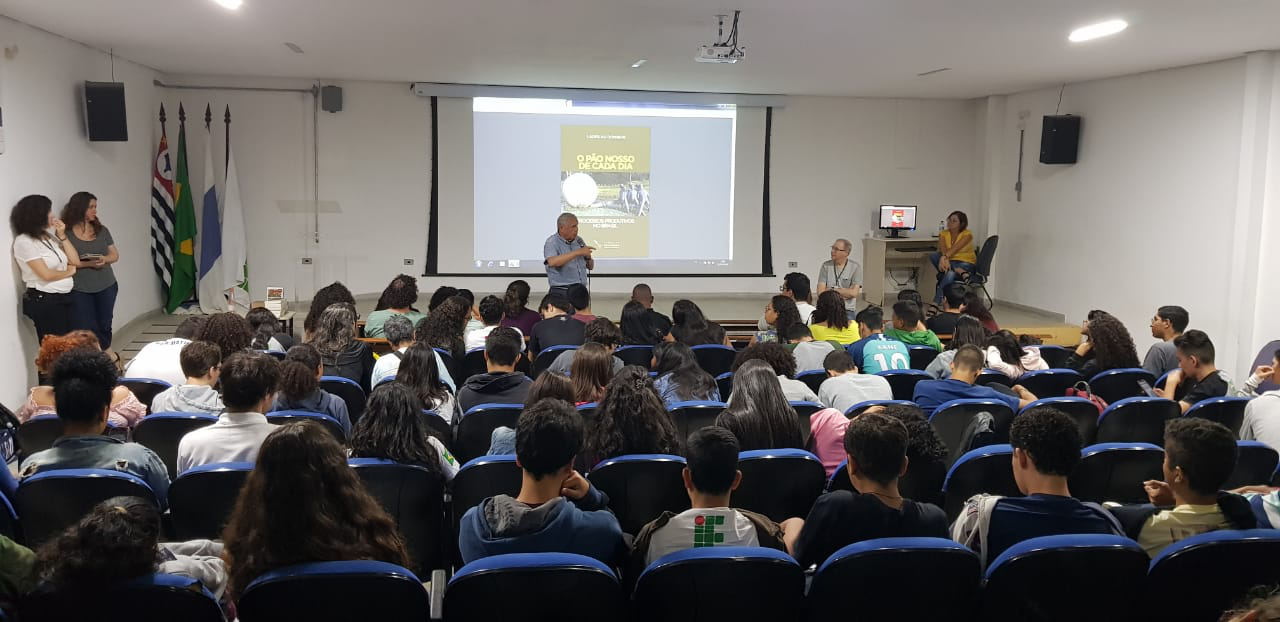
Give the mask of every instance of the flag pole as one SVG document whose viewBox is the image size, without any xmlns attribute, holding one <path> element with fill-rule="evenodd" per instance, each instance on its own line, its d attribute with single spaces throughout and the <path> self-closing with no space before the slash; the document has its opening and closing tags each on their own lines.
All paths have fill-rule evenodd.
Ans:
<svg viewBox="0 0 1280 622">
<path fill-rule="evenodd" d="M 231 116 L 229 106 L 228 104 L 225 109 L 224 119 L 225 131 L 224 167 L 224 171 L 229 162 L 230 152 L 230 130 Z"/>
</svg>

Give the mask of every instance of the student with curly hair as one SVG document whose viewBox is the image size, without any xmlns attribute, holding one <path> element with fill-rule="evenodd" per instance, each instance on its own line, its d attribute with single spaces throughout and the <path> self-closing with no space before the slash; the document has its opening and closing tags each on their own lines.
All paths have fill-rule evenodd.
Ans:
<svg viewBox="0 0 1280 622">
<path fill-rule="evenodd" d="M 747 362 L 753 360 L 761 360 L 768 364 L 774 371 L 787 401 L 807 401 L 818 402 L 819 398 L 804 382 L 794 379 L 796 372 L 796 359 L 783 345 L 774 343 L 766 343 L 753 345 L 738 353 L 731 369 L 735 374 L 735 389 L 737 381 L 736 372 Z"/>
<path fill-rule="evenodd" d="M 675 426 L 654 389 L 646 370 L 638 366 L 627 366 L 608 383 L 604 396 L 598 404 L 595 424 L 586 431 L 585 448 L 591 464 L 613 457 L 629 454 L 680 454 L 680 443 Z"/>
<path fill-rule="evenodd" d="M 80 257 L 69 240 L 65 224 L 53 215 L 51 199 L 42 195 L 28 195 L 19 200 L 11 210 L 10 222 L 13 234 L 12 254 L 20 270 L 22 282 L 27 286 L 22 299 L 22 313 L 33 320 L 37 334 L 37 339 L 42 341 L 46 335 L 61 335 L 76 327 L 72 293 Z"/>
<path fill-rule="evenodd" d="M 275 396 L 269 412 L 297 410 L 325 414 L 336 420 L 348 435 L 351 430 L 351 422 L 349 412 L 345 401 L 321 388 L 319 382 L 324 373 L 320 353 L 311 344 L 300 344 L 290 349 L 279 366 L 280 378 Z"/>
<path fill-rule="evenodd" d="M 454 361 L 461 361 L 465 353 L 464 330 L 467 322 L 470 317 L 471 307 L 464 298 L 455 295 L 447 298 L 434 308 L 415 330 L 415 338 L 418 343 L 434 348 L 439 348 L 450 354 Z"/>
<path fill-rule="evenodd" d="M 768 330 L 758 332 L 753 335 L 750 343 L 784 343 L 790 327 L 797 324 L 803 324 L 794 300 L 786 296 L 777 295 L 772 297 L 765 308 L 764 315 L 765 321 L 769 326 Z"/>
<path fill-rule="evenodd" d="M 429 300 L 428 307 L 428 313 L 433 311 L 449 298 L 459 295 L 460 290 L 454 287 L 445 285 L 437 288 L 433 293 Z"/>
<path fill-rule="evenodd" d="M 500 325 L 504 327 L 511 327 L 516 329 L 523 335 L 531 334 L 534 325 L 542 319 L 538 312 L 528 308 L 530 285 L 525 280 L 516 280 L 509 283 L 502 298 L 503 306 L 503 317 Z"/>
<path fill-rule="evenodd" d="M 35 363 L 40 375 L 48 380 L 58 360 L 66 353 L 81 349 L 100 352 L 96 335 L 92 331 L 79 330 L 63 335 L 48 335 L 42 342 Z M 146 414 L 147 409 L 127 387 L 116 384 L 112 390 L 111 405 L 108 414 L 108 424 L 117 427 L 132 427 Z M 49 385 L 38 385 L 30 389 L 27 401 L 18 410 L 16 415 L 20 422 L 25 422 L 35 416 L 56 414 L 54 388 Z"/>
<path fill-rule="evenodd" d="M 577 352 L 572 364 L 570 378 L 574 387 L 576 404 L 580 405 L 599 401 L 603 396 L 606 388 L 613 375 L 613 357 L 609 349 L 598 343 L 591 342 L 583 345 Z"/>
<path fill-rule="evenodd" d="M 856 325 L 849 320 L 844 300 L 836 290 L 830 288 L 819 295 L 810 326 L 811 333 L 815 340 L 830 341 L 846 346 L 859 340 L 859 333 Z"/>
<path fill-rule="evenodd" d="M 254 332 L 249 323 L 244 317 L 232 312 L 224 312 L 211 315 L 204 323 L 194 339 L 213 343 L 220 348 L 224 360 L 233 354 L 248 350 L 253 339 Z"/>
<path fill-rule="evenodd" d="M 726 409 L 716 418 L 715 425 L 727 428 L 737 437 L 742 450 L 788 448 L 802 449 L 804 445 L 802 429 L 799 416 L 790 405 L 778 382 L 775 370 L 763 359 L 750 359 L 742 362 L 734 374 L 734 391 L 729 398 Z M 776 344 L 765 344 L 761 347 L 772 345 L 782 348 Z"/>
<path fill-rule="evenodd" d="M 370 396 L 365 411 L 355 426 L 350 439 L 351 455 L 355 458 L 378 458 L 421 467 L 451 482 L 459 468 L 458 463 L 426 421 L 422 412 L 423 405 L 411 388 L 397 382 L 377 387 Z"/>
<path fill-rule="evenodd" d="M 342 303 L 355 304 L 355 300 L 350 290 L 340 282 L 335 282 L 316 291 L 314 295 L 304 322 L 304 336 L 306 341 L 310 341 L 312 333 L 324 310 L 333 304 Z"/>
<path fill-rule="evenodd" d="M 438 353 L 424 344 L 416 343 L 405 350 L 394 383 L 408 387 L 422 403 L 422 408 L 434 411 L 446 420 L 452 422 L 456 415 L 456 402 L 453 394 L 447 385 L 442 381 Z"/>
<path fill-rule="evenodd" d="M 357 316 L 354 306 L 346 303 L 338 303 L 329 307 L 323 311 L 309 342 L 319 352 L 323 365 L 323 375 L 344 377 L 358 383 L 366 394 L 371 390 L 371 379 L 375 362 L 373 353 L 369 346 L 356 338 L 356 323 Z"/>
<path fill-rule="evenodd" d="M 1102 311 L 1097 311 L 1090 314 L 1081 331 L 1085 338 L 1065 363 L 1066 367 L 1079 372 L 1087 379 L 1105 371 L 1122 368 L 1135 368 L 1140 366 L 1134 343 L 1127 329 L 1122 322 L 1110 314 Z"/>
<path fill-rule="evenodd" d="M 907 455 L 909 467 L 898 483 L 901 491 L 906 497 L 940 506 L 944 503 L 942 489 L 948 469 L 948 449 L 919 407 L 907 404 L 888 404 L 869 408 L 864 413 L 876 412 L 898 419 L 906 426 L 908 433 Z"/>
<path fill-rule="evenodd" d="M 419 293 L 415 277 L 403 274 L 395 277 L 382 292 L 378 302 L 378 308 L 367 316 L 364 328 L 364 336 L 370 338 L 383 337 L 383 324 L 390 317 L 400 315 L 408 318 L 415 326 L 427 316 L 411 308 L 418 299 Z"/>
<path fill-rule="evenodd" d="M 253 469 L 241 490 L 221 539 L 225 544 L 223 555 L 230 571 L 229 590 L 233 596 L 240 595 L 257 576 L 281 567 L 309 562 L 349 560 L 376 560 L 408 567 L 411 560 L 395 523 L 348 465 L 346 450 L 320 424 L 302 420 L 281 426 L 264 440 Z"/>
<path fill-rule="evenodd" d="M 257 350 L 285 352 L 295 344 L 292 335 L 282 332 L 279 320 L 271 311 L 264 307 L 255 307 L 247 312 L 245 318 L 249 323 L 253 336 L 249 348 Z"/>
<path fill-rule="evenodd" d="M 654 347 L 652 366 L 657 374 L 654 385 L 666 408 L 670 408 L 678 402 L 699 400 L 720 401 L 721 399 L 715 379 L 699 366 L 695 355 L 689 346 L 678 342 L 663 342 Z"/>
</svg>

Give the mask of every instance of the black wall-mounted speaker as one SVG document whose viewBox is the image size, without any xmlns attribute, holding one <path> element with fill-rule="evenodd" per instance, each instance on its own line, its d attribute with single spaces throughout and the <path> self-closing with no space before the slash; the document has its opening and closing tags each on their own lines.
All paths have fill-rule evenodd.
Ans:
<svg viewBox="0 0 1280 622">
<path fill-rule="evenodd" d="M 341 111 L 343 108 L 343 92 L 342 88 L 337 86 L 327 85 L 320 88 L 321 104 L 321 109 L 327 112 L 334 113 Z"/>
<path fill-rule="evenodd" d="M 90 141 L 128 141 L 124 84 L 116 82 L 87 82 L 84 86 L 84 106 L 87 134 Z"/>
<path fill-rule="evenodd" d="M 1040 162 L 1046 164 L 1073 164 L 1077 162 L 1082 117 L 1073 115 L 1045 115 L 1043 121 L 1041 143 Z"/>
</svg>

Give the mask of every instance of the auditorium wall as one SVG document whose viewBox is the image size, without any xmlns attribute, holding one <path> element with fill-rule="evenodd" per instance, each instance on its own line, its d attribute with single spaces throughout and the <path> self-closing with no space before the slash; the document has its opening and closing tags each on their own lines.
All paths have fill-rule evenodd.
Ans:
<svg viewBox="0 0 1280 622">
<path fill-rule="evenodd" d="M 148 119 L 158 104 L 152 81 L 157 74 L 148 68 L 116 58 L 114 65 L 115 80 L 126 83 L 129 142 L 90 142 L 86 139 L 80 90 L 83 80 L 111 81 L 112 69 L 107 53 L 0 16 L 0 46 L 8 52 L 0 57 L 0 105 L 3 109 L 5 147 L 0 159 L 0 200 L 7 224 L 0 228 L 0 243 L 8 254 L 13 239 L 7 220 L 10 208 L 25 194 L 49 195 L 57 212 L 73 192 L 87 190 L 98 195 L 101 220 L 109 227 L 122 258 L 114 267 L 121 284 L 115 315 L 116 328 L 160 305 L 160 295 L 151 266 L 148 170 L 157 138 Z M 0 273 L 0 352 L 4 352 L 0 376 L 0 400 L 15 410 L 35 377 L 30 363 L 38 350 L 31 322 L 21 314 L 20 300 L 24 287 L 16 265 L 9 254 Z"/>
</svg>

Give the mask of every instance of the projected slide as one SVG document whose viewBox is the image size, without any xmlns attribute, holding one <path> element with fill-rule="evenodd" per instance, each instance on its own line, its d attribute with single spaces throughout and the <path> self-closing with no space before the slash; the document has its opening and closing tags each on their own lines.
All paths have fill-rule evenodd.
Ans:
<svg viewBox="0 0 1280 622">
<path fill-rule="evenodd" d="M 542 269 L 541 249 L 561 212 L 577 216 L 580 237 L 595 250 L 596 273 L 694 272 L 703 267 L 730 268 L 735 258 L 733 239 L 736 109 L 732 106 L 689 106 L 587 102 L 560 100 L 476 98 L 473 102 L 474 270 L 536 272 Z"/>
</svg>

